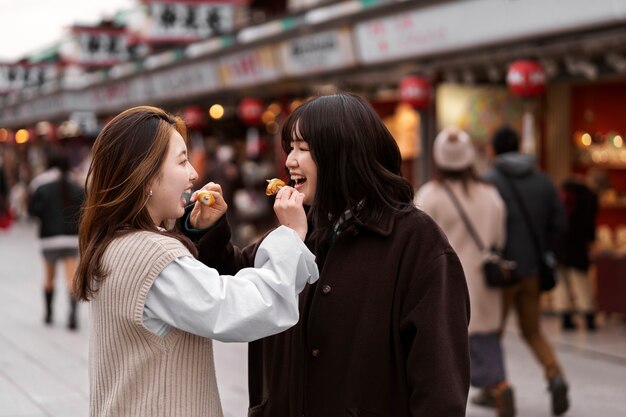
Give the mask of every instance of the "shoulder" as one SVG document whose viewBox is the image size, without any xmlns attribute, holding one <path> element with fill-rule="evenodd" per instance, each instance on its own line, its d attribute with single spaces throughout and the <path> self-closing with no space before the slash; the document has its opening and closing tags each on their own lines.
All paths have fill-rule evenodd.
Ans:
<svg viewBox="0 0 626 417">
<path fill-rule="evenodd" d="M 127 233 L 116 238 L 111 242 L 111 246 L 116 247 L 122 247 L 129 251 L 136 252 L 143 252 L 147 253 L 154 252 L 159 252 L 182 251 L 189 255 L 189 252 L 181 241 L 173 237 L 164 235 L 156 232 L 146 231 L 136 231 L 134 232 Z"/>
<path fill-rule="evenodd" d="M 431 253 L 426 256 L 434 256 L 445 253 L 449 251 L 453 251 L 445 235 L 442 230 L 430 215 L 418 208 L 408 212 L 399 214 L 396 219 L 396 226 L 395 228 L 398 239 L 403 241 L 405 245 L 420 254 L 424 254 Z"/>
<path fill-rule="evenodd" d="M 496 186 L 489 182 L 477 182 L 474 186 L 477 193 L 479 193 L 479 196 L 500 202 L 502 201 L 500 194 Z"/>
<path fill-rule="evenodd" d="M 430 205 L 429 203 L 432 203 L 433 199 L 437 199 L 440 194 L 442 193 L 443 189 L 439 183 L 435 181 L 430 181 L 420 187 L 415 196 L 414 201 L 415 205 L 420 208 Z"/>
</svg>

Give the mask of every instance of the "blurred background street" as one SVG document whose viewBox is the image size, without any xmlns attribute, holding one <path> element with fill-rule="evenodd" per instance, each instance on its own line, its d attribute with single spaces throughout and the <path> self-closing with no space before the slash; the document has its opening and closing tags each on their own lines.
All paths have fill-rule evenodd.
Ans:
<svg viewBox="0 0 626 417">
<path fill-rule="evenodd" d="M 42 269 L 35 227 L 30 223 L 18 223 L 9 231 L 0 233 L 0 383 L 0 417 L 85 417 L 88 412 L 88 388 L 87 365 L 88 348 L 87 305 L 81 305 L 79 311 L 79 331 L 71 332 L 65 328 L 69 301 L 64 296 L 56 297 L 54 325 L 48 327 L 43 324 L 41 281 Z M 596 333 L 588 334 L 583 330 L 563 335 L 555 318 L 545 317 L 543 323 L 545 332 L 553 343 L 571 384 L 572 409 L 567 413 L 567 417 L 622 417 L 626 408 L 626 398 L 623 387 L 626 376 L 626 325 L 619 318 L 603 317 Z M 510 380 L 514 387 L 518 406 L 518 417 L 550 416 L 549 399 L 539 367 L 530 356 L 530 351 L 521 341 L 514 326 L 509 326 L 505 339 L 505 353 Z M 246 345 L 214 342 L 219 389 L 226 417 L 245 417 L 247 409 Z M 469 404 L 467 417 L 492 417 L 492 411 Z"/>
<path fill-rule="evenodd" d="M 86 417 L 88 408 L 88 305 L 79 304 L 77 332 L 67 330 L 70 302 L 62 273 L 57 274 L 53 325 L 44 325 L 44 270 L 35 221 L 27 210 L 39 185 L 56 180 L 61 172 L 51 164 L 53 154 L 60 151 L 69 158 L 70 178 L 83 187 L 93 144 L 105 125 L 123 110 L 140 105 L 158 106 L 184 119 L 188 133 L 189 160 L 199 175 L 195 188 L 213 180 L 222 186 L 235 244 L 243 245 L 264 234 L 276 222 L 270 201 L 264 193 L 267 178 L 286 176 L 280 129 L 287 116 L 311 97 L 349 91 L 365 98 L 396 140 L 402 159 L 402 173 L 416 191 L 436 177 L 433 150 L 435 136 L 447 126 L 464 130 L 471 139 L 472 161 L 467 172 L 482 176 L 494 162 L 492 143 L 496 132 L 505 125 L 519 134 L 519 152 L 556 186 L 570 224 L 560 243 L 577 245 L 581 252 L 558 263 L 577 270 L 580 293 L 587 302 L 569 305 L 574 297 L 543 296 L 541 302 L 543 330 L 554 346 L 570 384 L 571 407 L 567 417 L 626 416 L 626 187 L 626 0 L 279 0 L 58 0 L 0 1 L 0 142 L 0 417 Z M 506 367 L 516 398 L 519 417 L 549 416 L 549 397 L 540 366 L 522 341 L 511 315 L 504 340 Z M 226 417 L 247 415 L 246 345 L 214 343 L 219 386 Z M 468 417 L 492 417 L 493 411 L 468 404 Z M 580 204 L 581 189 L 590 204 Z M 584 313 L 568 323 L 572 312 Z M 592 329 L 597 311 L 597 330 Z"/>
</svg>

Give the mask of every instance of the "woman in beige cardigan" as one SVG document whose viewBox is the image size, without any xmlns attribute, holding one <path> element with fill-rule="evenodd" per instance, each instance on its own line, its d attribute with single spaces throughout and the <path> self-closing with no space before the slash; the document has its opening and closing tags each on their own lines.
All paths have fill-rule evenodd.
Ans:
<svg viewBox="0 0 626 417">
<path fill-rule="evenodd" d="M 460 205 L 484 246 L 501 248 L 505 240 L 505 207 L 496 189 L 478 178 L 473 165 L 476 153 L 468 133 L 455 128 L 446 128 L 437 137 L 434 144 L 433 155 L 436 167 L 435 179 L 423 185 L 415 197 L 416 205 L 430 215 L 441 227 L 461 260 L 466 277 L 470 296 L 471 318 L 469 326 L 471 371 L 471 382 L 473 386 L 482 388 L 484 398 L 495 398 L 495 406 L 499 417 L 512 417 L 515 413 L 513 393 L 506 380 L 502 348 L 498 336 L 502 313 L 502 295 L 500 289 L 487 287 L 482 270 L 483 255 L 467 228 L 456 205 Z"/>
<path fill-rule="evenodd" d="M 74 282 L 76 296 L 91 303 L 89 368 L 90 386 L 90 416 L 95 417 L 137 416 L 148 417 L 222 417 L 213 361 L 211 339 L 226 341 L 250 341 L 284 331 L 298 322 L 298 295 L 306 284 L 317 281 L 318 272 L 314 257 L 303 243 L 308 227 L 302 202 L 304 196 L 291 187 L 282 187 L 273 208 L 282 225 L 266 237 L 254 260 L 254 265 L 227 277 L 195 260 L 196 249 L 190 240 L 172 229 L 174 221 L 186 212 L 186 198 L 198 176 L 188 159 L 184 121 L 157 108 L 142 106 L 124 111 L 106 125 L 94 143 L 92 160 L 87 178 L 86 199 L 79 230 L 80 262 Z M 191 229 L 206 229 L 224 214 L 227 207 L 218 184 L 210 183 L 203 187 L 214 197 L 214 205 L 202 204 L 192 195 L 195 204 L 187 220 Z"/>
</svg>

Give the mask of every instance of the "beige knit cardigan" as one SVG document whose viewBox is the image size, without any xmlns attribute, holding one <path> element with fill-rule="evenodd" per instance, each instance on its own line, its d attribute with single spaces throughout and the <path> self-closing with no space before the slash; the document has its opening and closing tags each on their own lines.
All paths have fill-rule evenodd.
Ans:
<svg viewBox="0 0 626 417">
<path fill-rule="evenodd" d="M 216 381 L 211 340 L 176 329 L 163 337 L 158 336 L 143 326 L 142 317 L 147 294 L 154 280 L 171 261 L 180 256 L 191 254 L 177 239 L 150 232 L 135 232 L 116 239 L 110 243 L 103 256 L 102 263 L 107 275 L 91 304 L 89 368 L 90 388 L 90 416 L 98 417 L 221 417 L 222 413 Z"/>
</svg>

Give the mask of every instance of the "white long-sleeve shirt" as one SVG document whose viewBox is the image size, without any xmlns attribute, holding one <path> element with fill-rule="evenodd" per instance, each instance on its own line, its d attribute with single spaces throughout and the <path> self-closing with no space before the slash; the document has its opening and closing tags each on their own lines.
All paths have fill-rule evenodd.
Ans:
<svg viewBox="0 0 626 417">
<path fill-rule="evenodd" d="M 281 332 L 293 326 L 299 320 L 298 305 L 298 295 L 307 283 L 314 283 L 320 277 L 314 256 L 292 229 L 281 226 L 268 235 L 261 244 L 255 256 L 254 268 L 244 268 L 233 276 L 219 275 L 218 271 L 203 264 L 191 256 L 179 257 L 169 264 L 157 277 L 148 293 L 143 313 L 143 323 L 151 331 L 160 336 L 166 336 L 173 327 L 198 335 L 226 342 L 247 342 Z"/>
</svg>

